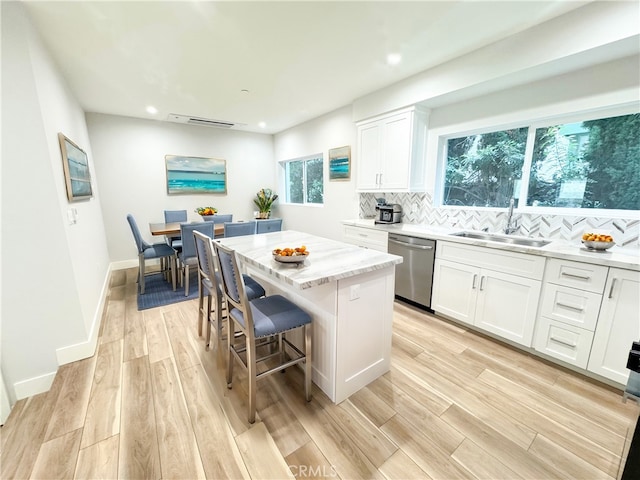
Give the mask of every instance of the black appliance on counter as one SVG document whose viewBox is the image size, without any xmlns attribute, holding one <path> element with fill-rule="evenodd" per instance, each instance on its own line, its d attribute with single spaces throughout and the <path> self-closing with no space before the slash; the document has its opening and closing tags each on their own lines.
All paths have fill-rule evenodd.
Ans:
<svg viewBox="0 0 640 480">
<path fill-rule="evenodd" d="M 376 207 L 377 215 L 374 223 L 379 224 L 387 224 L 400 223 L 402 220 L 402 206 L 398 204 L 378 204 Z"/>
<path fill-rule="evenodd" d="M 395 295 L 412 303 L 431 309 L 432 286 L 436 244 L 435 240 L 390 233 L 388 239 L 388 253 L 403 257 L 403 262 L 395 267 Z"/>
<path fill-rule="evenodd" d="M 636 423 L 634 434 L 628 447 L 623 453 L 623 457 L 626 452 L 626 459 L 620 480 L 625 480 L 640 479 L 640 418 Z M 623 397 L 624 402 L 627 398 L 631 398 L 640 403 L 640 342 L 633 342 L 632 348 L 628 357 L 627 368 L 631 371 Z"/>
</svg>

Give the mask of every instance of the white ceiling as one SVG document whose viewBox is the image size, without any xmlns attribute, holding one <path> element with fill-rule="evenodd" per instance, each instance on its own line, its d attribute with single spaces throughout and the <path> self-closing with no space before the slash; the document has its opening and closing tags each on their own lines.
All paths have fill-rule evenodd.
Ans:
<svg viewBox="0 0 640 480">
<path fill-rule="evenodd" d="M 43 40 L 85 111 L 164 120 L 172 113 L 239 123 L 234 129 L 267 133 L 275 133 L 349 104 L 357 98 L 584 5 L 583 1 L 449 1 L 377 2 L 275 2 L 267 1 L 203 2 L 199 1 L 149 2 L 24 2 Z M 388 53 L 401 53 L 403 62 L 395 66 L 386 65 Z M 144 110 L 150 104 L 160 111 L 154 116 Z M 266 122 L 266 128 L 259 128 L 259 122 Z"/>
</svg>

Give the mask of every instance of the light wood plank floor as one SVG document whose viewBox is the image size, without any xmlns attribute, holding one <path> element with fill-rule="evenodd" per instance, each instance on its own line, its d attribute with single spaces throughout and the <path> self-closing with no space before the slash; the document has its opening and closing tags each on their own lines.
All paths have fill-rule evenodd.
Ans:
<svg viewBox="0 0 640 480">
<path fill-rule="evenodd" d="M 240 368 L 235 369 L 234 389 L 225 388 L 223 361 L 217 348 L 206 352 L 203 339 L 197 335 L 197 300 L 139 312 L 136 307 L 135 269 L 114 272 L 95 357 L 61 367 L 50 391 L 18 402 L 2 430 L 1 478 L 185 478 L 343 478 L 431 479 L 474 478 L 482 479 L 551 478 L 604 479 L 617 478 L 623 447 L 638 414 L 637 404 L 622 404 L 620 392 L 402 303 L 395 304 L 392 365 L 391 371 L 337 406 L 315 387 L 311 403 L 303 401 L 303 375 L 296 367 L 259 382 L 257 422 L 247 425 L 245 378 Z"/>
</svg>

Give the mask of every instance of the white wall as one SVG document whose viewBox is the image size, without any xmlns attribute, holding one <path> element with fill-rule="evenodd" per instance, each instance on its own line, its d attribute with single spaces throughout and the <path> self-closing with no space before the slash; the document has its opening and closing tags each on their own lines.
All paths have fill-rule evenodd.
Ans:
<svg viewBox="0 0 640 480">
<path fill-rule="evenodd" d="M 341 220 L 358 217 L 358 196 L 355 192 L 355 174 L 354 159 L 356 155 L 356 127 L 352 120 L 351 106 L 347 106 L 323 116 L 292 128 L 275 135 L 275 158 L 279 176 L 279 191 L 284 192 L 284 180 L 281 167 L 277 162 L 320 153 L 324 154 L 324 206 L 306 206 L 290 204 L 281 204 L 279 208 L 286 223 L 286 228 L 302 231 L 337 240 L 343 240 Z M 347 181 L 329 181 L 328 166 L 328 149 L 351 145 L 351 179 Z"/>
<path fill-rule="evenodd" d="M 112 262 L 137 262 L 137 251 L 126 217 L 129 212 L 135 217 L 143 237 L 151 243 L 164 241 L 164 237 L 151 237 L 148 227 L 149 222 L 164 222 L 164 209 L 186 209 L 191 220 L 202 220 L 194 211 L 197 206 L 213 206 L 221 213 L 233 213 L 235 221 L 251 219 L 256 208 L 252 201 L 259 188 L 275 188 L 275 171 L 273 161 L 273 137 L 268 135 L 108 115 L 88 113 L 87 120 L 103 208 L 108 249 Z M 228 185 L 226 194 L 168 195 L 166 189 L 166 177 L 165 158 L 167 154 L 226 159 Z M 271 216 L 278 217 L 280 212 L 276 207 Z"/>
<path fill-rule="evenodd" d="M 2 300 L 2 372 L 12 400 L 48 390 L 59 364 L 92 355 L 100 318 L 102 297 L 108 276 L 108 259 L 98 191 L 91 200 L 70 205 L 67 200 L 57 133 L 61 131 L 88 152 L 91 171 L 95 171 L 83 111 L 70 93 L 32 27 L 22 5 L 17 2 L 2 2 Z M 67 210 L 72 207 L 79 211 L 78 224 L 67 225 Z"/>
</svg>

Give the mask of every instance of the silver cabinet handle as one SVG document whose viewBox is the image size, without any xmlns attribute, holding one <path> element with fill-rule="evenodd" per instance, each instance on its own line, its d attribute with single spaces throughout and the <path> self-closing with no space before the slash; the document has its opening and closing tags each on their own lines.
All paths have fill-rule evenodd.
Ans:
<svg viewBox="0 0 640 480">
<path fill-rule="evenodd" d="M 572 348 L 576 348 L 577 346 L 577 344 L 558 338 L 551 336 L 550 339 L 551 340 L 563 345 L 568 346 Z"/>
<path fill-rule="evenodd" d="M 481 276 L 480 281 L 480 286 L 479 290 L 482 291 L 484 286 L 484 282 L 485 276 Z"/>
<path fill-rule="evenodd" d="M 382 186 L 382 179 L 383 175 L 381 172 L 379 175 L 380 179 L 379 181 L 379 185 Z"/>
<path fill-rule="evenodd" d="M 612 281 L 609 293 L 608 298 L 612 298 L 613 297 L 613 293 L 616 281 L 617 281 L 617 278 L 615 276 Z"/>
<path fill-rule="evenodd" d="M 573 278 L 575 278 L 583 280 L 590 280 L 591 278 L 590 276 L 586 276 L 582 275 L 569 273 L 565 272 L 561 272 L 561 275 Z"/>
<path fill-rule="evenodd" d="M 391 243 L 402 245 L 406 247 L 411 248 L 425 250 L 432 250 L 434 246 L 420 245 L 416 245 L 404 242 L 398 241 L 393 239 L 389 239 L 388 242 Z"/>
<path fill-rule="evenodd" d="M 556 305 L 570 309 L 581 312 L 585 310 L 584 309 L 583 307 L 579 307 L 561 302 L 556 302 Z"/>
<path fill-rule="evenodd" d="M 360 233 L 358 233 L 359 236 L 367 238 L 365 237 L 368 237 L 368 234 Z"/>
<path fill-rule="evenodd" d="M 472 289 L 475 289 L 476 287 L 477 276 L 479 275 L 475 274 L 474 273 L 472 284 Z"/>
</svg>

